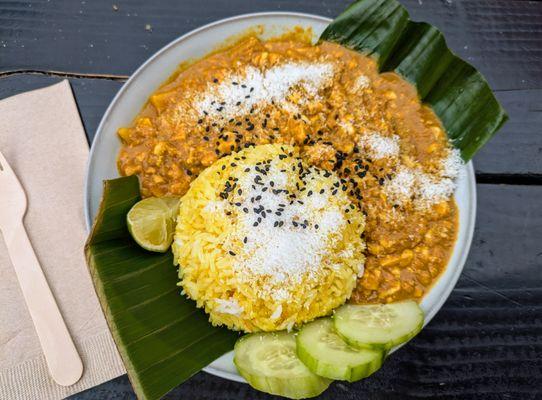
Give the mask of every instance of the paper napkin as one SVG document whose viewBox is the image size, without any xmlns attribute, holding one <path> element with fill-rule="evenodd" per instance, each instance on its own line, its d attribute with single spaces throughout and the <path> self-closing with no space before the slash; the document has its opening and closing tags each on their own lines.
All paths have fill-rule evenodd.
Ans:
<svg viewBox="0 0 542 400">
<path fill-rule="evenodd" d="M 50 378 L 42 351 L 3 240 L 0 233 L 0 398 L 4 400 L 17 399 L 60 399 L 121 375 L 125 370 L 109 331 L 96 296 L 84 258 L 83 250 L 86 234 L 83 213 L 84 176 L 88 154 L 88 145 L 75 101 L 68 80 L 49 87 L 25 93 L 0 101 L 0 149 L 24 186 L 28 199 L 28 210 L 24 222 L 33 246 L 52 291 L 84 364 L 84 374 L 76 384 L 66 387 L 58 385 Z"/>
</svg>

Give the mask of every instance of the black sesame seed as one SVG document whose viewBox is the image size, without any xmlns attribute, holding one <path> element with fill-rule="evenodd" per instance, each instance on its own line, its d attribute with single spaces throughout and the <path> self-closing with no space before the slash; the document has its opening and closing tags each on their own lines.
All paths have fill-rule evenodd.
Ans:
<svg viewBox="0 0 542 400">
<path fill-rule="evenodd" d="M 214 83 L 218 83 L 218 79 L 216 78 L 214 78 L 213 81 Z"/>
<path fill-rule="evenodd" d="M 230 255 L 235 256 L 236 256 L 236 253 L 230 250 L 229 253 Z"/>
</svg>

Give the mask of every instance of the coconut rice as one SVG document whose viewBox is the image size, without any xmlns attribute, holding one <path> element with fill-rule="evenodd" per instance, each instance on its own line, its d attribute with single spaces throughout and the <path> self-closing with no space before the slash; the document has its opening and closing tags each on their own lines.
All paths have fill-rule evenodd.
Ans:
<svg viewBox="0 0 542 400">
<path fill-rule="evenodd" d="M 361 236 L 364 228 L 364 216 L 351 202 L 343 189 L 345 183 L 333 173 L 314 167 L 310 167 L 302 160 L 294 147 L 282 145 L 263 145 L 243 150 L 221 159 L 201 173 L 192 183 L 181 203 L 173 247 L 174 257 L 179 267 L 180 285 L 185 293 L 209 314 L 211 323 L 247 332 L 290 329 L 294 326 L 328 314 L 349 298 L 363 269 L 365 244 Z"/>
</svg>

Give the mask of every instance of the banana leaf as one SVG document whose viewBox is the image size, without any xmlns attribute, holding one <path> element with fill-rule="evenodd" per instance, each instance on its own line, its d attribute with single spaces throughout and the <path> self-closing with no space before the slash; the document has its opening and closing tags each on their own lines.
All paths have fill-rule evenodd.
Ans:
<svg viewBox="0 0 542 400">
<path fill-rule="evenodd" d="M 178 279 L 171 252 L 162 254 L 145 251 L 131 238 L 126 225 L 126 214 L 140 198 L 138 178 L 132 176 L 104 182 L 104 195 L 97 218 L 85 248 L 87 261 L 94 285 L 109 326 L 137 397 L 141 399 L 158 399 L 223 354 L 231 350 L 238 336 L 236 332 L 211 326 L 206 315 L 191 301 L 182 296 L 176 283 Z"/>
<path fill-rule="evenodd" d="M 435 27 L 426 23 L 411 21 L 405 8 L 395 0 L 358 0 L 351 5 L 329 25 L 321 35 L 320 40 L 331 41 L 375 58 L 381 71 L 395 71 L 415 86 L 421 99 L 432 108 L 441 121 L 452 144 L 461 151 L 462 157 L 467 162 L 498 131 L 509 117 L 496 99 L 484 77 L 470 64 L 456 56 L 447 46 L 443 34 Z"/>
</svg>

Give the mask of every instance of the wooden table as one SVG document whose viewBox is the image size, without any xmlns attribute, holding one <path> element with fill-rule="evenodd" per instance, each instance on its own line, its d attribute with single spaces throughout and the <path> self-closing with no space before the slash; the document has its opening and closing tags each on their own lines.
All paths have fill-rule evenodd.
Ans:
<svg viewBox="0 0 542 400">
<path fill-rule="evenodd" d="M 451 48 L 474 65 L 486 76 L 511 118 L 502 131 L 475 157 L 478 197 L 478 214 L 474 242 L 464 271 L 455 289 L 439 313 L 420 335 L 389 359 L 380 371 L 370 379 L 349 385 L 336 383 L 321 397 L 327 399 L 407 399 L 411 398 L 542 399 L 542 2 L 511 0 L 403 0 L 414 19 L 429 21 L 444 31 Z M 54 83 L 66 77 L 71 82 L 90 142 L 108 103 L 131 73 L 152 54 L 174 38 L 206 23 L 237 14 L 270 10 L 307 12 L 332 17 L 344 9 L 350 0 L 218 0 L 150 1 L 56 0 L 38 1 L 0 0 L 0 98 Z M 244 385 L 228 381 L 200 372 L 170 394 L 167 398 L 208 399 L 259 399 L 270 398 Z M 73 399 L 126 399 L 135 397 L 125 376 L 77 395 Z"/>
</svg>

